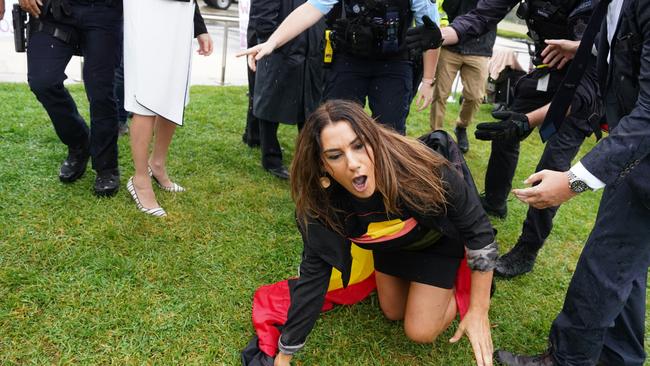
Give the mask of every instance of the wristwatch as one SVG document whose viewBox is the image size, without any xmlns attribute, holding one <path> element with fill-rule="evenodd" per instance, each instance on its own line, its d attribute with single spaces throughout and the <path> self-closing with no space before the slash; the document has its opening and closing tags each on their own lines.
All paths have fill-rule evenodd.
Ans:
<svg viewBox="0 0 650 366">
<path fill-rule="evenodd" d="M 575 193 L 581 193 L 591 189 L 587 184 L 578 177 L 577 177 L 573 172 L 569 171 L 567 173 L 569 181 L 569 189 Z"/>
</svg>

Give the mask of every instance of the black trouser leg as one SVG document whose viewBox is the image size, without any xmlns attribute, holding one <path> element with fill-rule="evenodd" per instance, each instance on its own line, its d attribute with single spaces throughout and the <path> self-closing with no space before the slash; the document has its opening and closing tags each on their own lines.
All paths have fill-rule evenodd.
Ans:
<svg viewBox="0 0 650 366">
<path fill-rule="evenodd" d="M 122 13 L 116 8 L 105 6 L 89 6 L 81 6 L 81 26 L 83 34 L 82 53 L 84 57 L 84 67 L 83 72 L 87 96 L 90 103 L 91 126 L 90 149 L 93 167 L 98 172 L 117 169 L 118 165 L 118 151 L 117 146 L 118 132 L 117 105 L 114 94 L 114 80 L 115 70 L 121 60 L 122 50 Z"/>
<path fill-rule="evenodd" d="M 643 345 L 645 318 L 645 297 L 647 272 L 650 262 L 650 211 L 624 178 L 605 187 L 595 225 L 581 255 L 567 293 L 562 311 L 554 321 L 550 333 L 550 339 L 554 356 L 560 365 L 595 365 L 601 357 L 613 362 L 607 365 L 643 365 L 645 358 Z"/>
<path fill-rule="evenodd" d="M 261 151 L 262 153 L 262 167 L 266 169 L 273 169 L 282 166 L 282 151 L 277 136 L 277 131 L 280 123 L 259 119 Z"/>
<path fill-rule="evenodd" d="M 52 36 L 42 32 L 36 32 L 31 37 L 27 51 L 28 69 L 28 80 L 30 88 L 49 115 L 57 135 L 64 144 L 73 149 L 88 145 L 90 131 L 78 111 L 76 104 L 62 82 L 66 79 L 65 69 L 73 54 L 74 50 L 70 45 Z"/>
<path fill-rule="evenodd" d="M 518 162 L 520 141 L 515 139 L 513 140 L 496 140 L 492 141 L 492 146 L 485 177 L 485 197 L 487 201 L 491 206 L 496 207 L 502 206 L 506 204 L 507 197 L 512 187 L 512 181 Z"/>
<path fill-rule="evenodd" d="M 246 126 L 244 131 L 243 140 L 247 145 L 251 146 L 260 145 L 260 123 L 258 118 L 254 116 L 253 111 L 253 100 L 255 84 L 255 72 L 254 72 L 248 68 L 248 106 Z"/>
<path fill-rule="evenodd" d="M 548 140 L 545 146 L 543 153 L 535 171 L 538 172 L 545 169 L 557 171 L 566 171 L 570 168 L 572 160 L 574 159 L 586 137 L 590 135 L 592 131 L 588 121 L 584 120 L 580 120 L 572 117 L 567 117 L 561 126 L 559 131 Z M 526 218 L 523 224 L 522 231 L 517 245 L 521 245 L 525 246 L 530 254 L 535 254 L 542 246 L 547 237 L 549 236 L 553 226 L 553 219 L 559 207 L 552 207 L 544 209 L 537 209 L 530 206 L 528 210 Z"/>
</svg>

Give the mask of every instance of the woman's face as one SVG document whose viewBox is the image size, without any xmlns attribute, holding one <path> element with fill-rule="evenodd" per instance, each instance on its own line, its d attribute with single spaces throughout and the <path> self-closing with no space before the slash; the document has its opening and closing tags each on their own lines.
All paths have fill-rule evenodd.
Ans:
<svg viewBox="0 0 650 366">
<path fill-rule="evenodd" d="M 376 187 L 373 150 L 370 146 L 365 145 L 355 133 L 348 122 L 344 121 L 339 121 L 328 125 L 321 131 L 322 157 L 323 163 L 326 170 L 335 180 L 352 194 L 357 197 L 362 198 L 368 198 L 374 194 Z"/>
</svg>

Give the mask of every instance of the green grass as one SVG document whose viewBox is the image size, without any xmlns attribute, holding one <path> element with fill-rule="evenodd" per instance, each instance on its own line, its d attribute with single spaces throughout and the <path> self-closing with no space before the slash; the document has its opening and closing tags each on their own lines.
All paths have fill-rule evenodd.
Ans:
<svg viewBox="0 0 650 366">
<path fill-rule="evenodd" d="M 514 31 L 512 31 L 504 29 L 499 29 L 498 27 L 497 32 L 498 36 L 510 39 L 521 40 L 530 40 L 530 39 L 527 34 Z"/>
<path fill-rule="evenodd" d="M 93 172 L 89 172 L 77 183 L 63 186 L 56 177 L 58 166 L 67 153 L 55 134 L 47 116 L 25 84 L 0 84 L 0 147 L 0 354 L 1 365 L 84 364 L 197 364 L 238 365 L 239 353 L 253 334 L 250 318 L 251 296 L 257 287 L 295 275 L 302 245 L 293 221 L 293 207 L 287 184 L 265 173 L 260 167 L 260 152 L 241 143 L 246 107 L 245 89 L 238 87 L 194 87 L 185 126 L 176 132 L 168 165 L 173 178 L 190 190 L 177 195 L 156 191 L 160 202 L 170 215 L 165 219 L 150 218 L 137 211 L 124 187 L 114 199 L 96 199 L 92 194 Z M 499 281 L 491 312 L 495 346 L 530 353 L 543 351 L 551 320 L 561 308 L 563 297 L 580 251 L 594 221 L 599 194 L 587 193 L 562 207 L 556 219 L 556 229 L 542 251 L 534 273 L 512 281 Z M 454 330 L 448 330 L 433 346 L 412 344 L 403 334 L 401 324 L 384 321 L 374 295 L 359 305 L 338 308 L 320 318 L 303 352 L 296 357 L 296 365 L 471 365 L 473 352 L 465 338 L 458 346 L 446 343 Z M 494 220 L 502 250 L 510 249 L 517 236 L 527 207 L 511 198 L 507 220 Z M 543 148 L 534 135 L 524 142 L 515 187 L 532 171 Z M 489 144 L 473 140 L 467 158 L 478 184 L 482 186 Z M 418 136 L 428 130 L 428 113 L 412 111 L 408 124 L 410 135 Z M 120 139 L 120 164 L 124 183 L 133 171 L 127 137 Z M 287 163 L 291 160 L 296 130 L 294 126 L 281 126 L 280 137 Z M 75 85 L 70 89 L 86 117 L 87 103 L 82 88 Z M 489 120 L 488 105 L 482 107 L 478 120 Z M 449 118 L 457 114 L 457 104 L 448 109 Z"/>
</svg>

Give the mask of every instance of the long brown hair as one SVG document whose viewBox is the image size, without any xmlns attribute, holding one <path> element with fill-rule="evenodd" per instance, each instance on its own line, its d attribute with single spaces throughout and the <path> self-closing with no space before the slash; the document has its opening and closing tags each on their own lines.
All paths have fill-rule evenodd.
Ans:
<svg viewBox="0 0 650 366">
<path fill-rule="evenodd" d="M 400 214 L 398 202 L 418 212 L 425 213 L 437 213 L 444 209 L 445 193 L 438 169 L 448 162 L 442 157 L 433 153 L 420 141 L 403 136 L 382 126 L 368 115 L 359 104 L 350 101 L 330 100 L 321 105 L 308 119 L 298 137 L 295 154 L 291 169 L 291 193 L 296 206 L 298 217 L 302 219 L 317 218 L 329 227 L 342 234 L 342 225 L 337 218 L 338 209 L 333 205 L 332 188 L 326 189 L 321 186 L 320 179 L 325 173 L 322 155 L 321 132 L 326 126 L 344 121 L 349 123 L 352 129 L 364 144 L 371 147 L 374 153 L 374 170 L 377 190 L 382 196 L 387 212 L 391 214 Z"/>
</svg>

